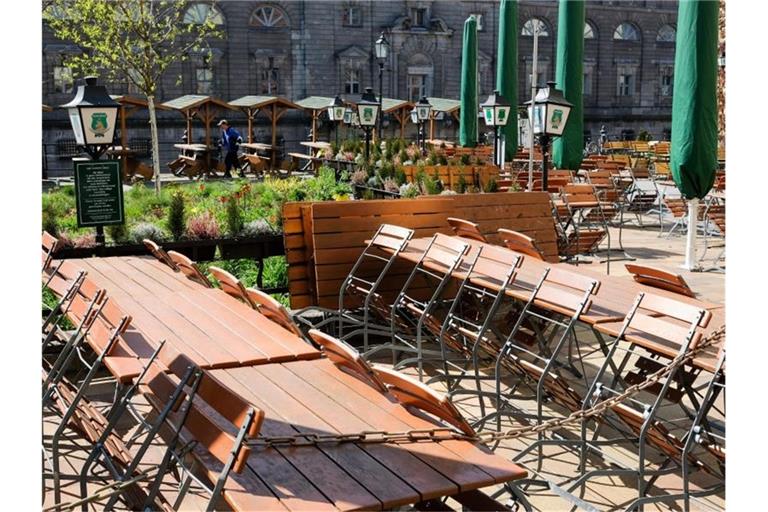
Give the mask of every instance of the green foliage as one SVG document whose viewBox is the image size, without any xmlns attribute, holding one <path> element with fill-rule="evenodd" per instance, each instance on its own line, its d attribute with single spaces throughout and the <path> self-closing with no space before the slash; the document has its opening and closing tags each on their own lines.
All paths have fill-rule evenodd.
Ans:
<svg viewBox="0 0 768 512">
<path fill-rule="evenodd" d="M 185 231 L 185 198 L 184 193 L 180 190 L 176 190 L 171 195 L 171 199 L 168 212 L 167 223 L 168 230 L 170 231 L 173 240 L 177 241 L 181 239 Z"/>
<path fill-rule="evenodd" d="M 243 228 L 244 222 L 240 199 L 236 194 L 227 198 L 225 203 L 226 207 L 226 219 L 227 231 L 230 236 L 235 237 L 239 235 Z"/>
<path fill-rule="evenodd" d="M 448 160 L 444 153 L 440 153 L 438 156 L 438 164 L 441 165 L 448 165 Z"/>
<path fill-rule="evenodd" d="M 438 165 L 439 162 L 438 157 L 435 151 L 433 150 L 431 151 L 430 151 L 426 161 L 428 165 L 432 166 L 437 165 Z"/>
<path fill-rule="evenodd" d="M 125 223 L 110 225 L 106 227 L 106 233 L 111 239 L 114 244 L 118 244 L 126 242 L 128 239 L 128 231 Z"/>
<path fill-rule="evenodd" d="M 409 160 L 409 159 L 408 155 L 405 149 L 404 148 L 400 150 L 399 155 L 399 159 L 401 163 L 403 163 Z"/>
<path fill-rule="evenodd" d="M 460 172 L 457 184 L 457 189 L 456 191 L 461 194 L 465 193 L 467 189 L 467 185 L 465 177 L 463 172 Z"/>
<path fill-rule="evenodd" d="M 160 244 L 165 240 L 165 236 L 161 229 L 153 223 L 143 222 L 134 226 L 129 233 L 129 238 L 133 243 L 140 244 L 143 239 L 148 239 Z"/>
<path fill-rule="evenodd" d="M 462 154 L 460 157 L 460 164 L 463 165 L 469 165 L 470 163 L 470 155 L 466 154 Z"/>
<path fill-rule="evenodd" d="M 46 204 L 44 201 L 42 212 L 42 227 L 44 231 L 46 231 L 55 237 L 58 237 L 59 231 L 57 217 L 55 210 L 50 203 Z"/>
<path fill-rule="evenodd" d="M 650 139 L 650 134 L 645 130 L 641 130 L 637 137 L 638 142 L 639 141 L 649 141 Z"/>
<path fill-rule="evenodd" d="M 407 179 L 406 175 L 402 167 L 400 166 L 396 166 L 395 168 L 394 177 L 398 185 L 402 185 L 406 183 Z"/>
<path fill-rule="evenodd" d="M 499 188 L 498 183 L 492 176 L 486 184 L 484 190 L 484 192 L 490 193 L 494 192 L 498 192 Z"/>
</svg>

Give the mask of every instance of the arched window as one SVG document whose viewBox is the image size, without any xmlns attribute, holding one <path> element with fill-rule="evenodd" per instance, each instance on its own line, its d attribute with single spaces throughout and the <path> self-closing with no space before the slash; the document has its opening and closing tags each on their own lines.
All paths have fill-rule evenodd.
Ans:
<svg viewBox="0 0 768 512">
<path fill-rule="evenodd" d="M 209 20 L 215 25 L 224 25 L 224 19 L 220 10 L 215 6 L 208 4 L 198 3 L 190 6 L 184 13 L 183 22 L 189 24 L 196 24 L 200 25 Z"/>
<path fill-rule="evenodd" d="M 613 40 L 636 41 L 640 41 L 640 33 L 636 26 L 628 22 L 624 22 L 619 25 L 615 30 L 613 36 Z"/>
<path fill-rule="evenodd" d="M 546 37 L 550 36 L 548 27 L 545 21 L 539 18 L 534 17 L 526 21 L 523 26 L 521 33 L 522 36 L 534 36 L 534 30 L 538 28 L 538 33 L 540 37 Z"/>
<path fill-rule="evenodd" d="M 660 28 L 657 34 L 656 41 L 659 42 L 675 42 L 676 38 L 676 28 L 668 23 Z"/>
<path fill-rule="evenodd" d="M 596 37 L 596 32 L 593 25 L 589 22 L 585 22 L 584 29 L 584 39 L 595 39 Z"/>
<path fill-rule="evenodd" d="M 260 28 L 284 28 L 289 26 L 289 21 L 285 12 L 279 7 L 271 5 L 259 5 L 253 12 L 250 19 L 250 25 Z"/>
</svg>

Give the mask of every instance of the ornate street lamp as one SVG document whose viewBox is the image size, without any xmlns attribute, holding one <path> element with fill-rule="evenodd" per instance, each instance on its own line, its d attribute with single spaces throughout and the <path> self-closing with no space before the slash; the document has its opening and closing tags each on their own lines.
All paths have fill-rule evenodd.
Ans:
<svg viewBox="0 0 768 512">
<path fill-rule="evenodd" d="M 501 158 L 499 144 L 499 128 L 506 126 L 509 117 L 509 113 L 511 106 L 499 92 L 498 89 L 494 91 L 483 104 L 479 105 L 482 107 L 486 126 L 492 126 L 494 129 L 494 164 L 501 167 Z"/>
<path fill-rule="evenodd" d="M 548 191 L 548 172 L 547 159 L 550 141 L 551 137 L 561 136 L 565 127 L 573 105 L 564 98 L 562 91 L 555 89 L 555 82 L 547 82 L 547 86 L 539 90 L 533 102 L 529 101 L 524 104 L 528 107 L 528 113 L 534 135 L 538 136 L 542 152 L 543 191 Z"/>
<path fill-rule="evenodd" d="M 380 109 L 380 105 L 371 87 L 367 87 L 360 100 L 357 104 L 358 121 L 360 125 L 365 131 L 366 136 L 365 153 L 366 164 L 369 160 L 370 150 L 370 138 L 372 129 L 376 124 Z"/>
<path fill-rule="evenodd" d="M 379 65 L 379 106 L 381 111 L 383 111 L 383 72 L 384 66 L 389 56 L 390 45 L 383 31 L 374 44 L 375 55 Z M 378 138 L 380 142 L 382 138 L 382 123 L 380 118 L 378 125 Z"/>
<path fill-rule="evenodd" d="M 335 131 L 336 145 L 338 148 L 338 125 L 345 120 L 346 109 L 344 103 L 338 94 L 327 108 L 327 112 L 330 120 L 335 124 Z"/>
<path fill-rule="evenodd" d="M 117 115 L 120 104 L 112 99 L 104 86 L 97 85 L 97 77 L 91 76 L 85 78 L 85 85 L 79 85 L 74 99 L 61 107 L 68 109 L 70 120 L 77 144 L 84 147 L 93 160 L 97 160 L 108 147 L 112 146 Z"/>
<path fill-rule="evenodd" d="M 422 97 L 415 105 L 410 114 L 412 123 L 418 124 L 417 144 L 419 143 L 419 139 L 421 139 L 421 147 L 422 153 L 426 153 L 426 139 L 424 131 L 425 123 L 429 120 L 432 108 L 426 97 Z"/>
</svg>

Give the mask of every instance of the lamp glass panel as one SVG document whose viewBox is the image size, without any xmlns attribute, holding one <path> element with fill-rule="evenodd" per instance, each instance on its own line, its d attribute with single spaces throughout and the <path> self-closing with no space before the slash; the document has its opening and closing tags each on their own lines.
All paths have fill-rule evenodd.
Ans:
<svg viewBox="0 0 768 512">
<path fill-rule="evenodd" d="M 76 108 L 69 108 L 69 116 L 70 120 L 77 144 L 80 145 L 85 145 L 85 141 L 82 127 L 79 109 L 75 107 Z"/>
<path fill-rule="evenodd" d="M 506 126 L 508 120 L 509 114 L 511 107 L 507 106 L 498 106 L 494 108 L 495 112 L 495 119 L 496 125 L 501 126 Z"/>
<path fill-rule="evenodd" d="M 418 114 L 416 110 L 417 109 L 415 109 L 410 112 L 410 116 L 412 123 L 417 124 L 418 124 L 419 120 L 418 119 Z"/>
<path fill-rule="evenodd" d="M 483 109 L 484 119 L 486 126 L 495 126 L 494 112 L 494 108 L 492 107 L 484 107 Z"/>
<path fill-rule="evenodd" d="M 379 107 L 375 104 L 364 104 L 358 104 L 358 115 L 360 122 L 361 126 L 375 126 Z"/>
<path fill-rule="evenodd" d="M 80 112 L 86 145 L 96 145 L 111 144 L 113 140 L 115 125 L 117 114 L 117 108 L 111 107 L 82 107 Z"/>
<path fill-rule="evenodd" d="M 423 121 L 425 121 L 429 119 L 429 113 L 431 109 L 429 106 L 418 106 L 417 108 L 417 112 L 418 120 Z"/>
<path fill-rule="evenodd" d="M 533 129 L 533 133 L 537 135 L 545 133 L 546 106 L 547 105 L 538 103 L 533 108 L 529 106 L 528 109 L 529 119 L 532 124 Z"/>
<path fill-rule="evenodd" d="M 571 109 L 568 107 L 561 105 L 549 105 L 546 115 L 546 130 L 548 134 L 557 136 L 562 135 L 569 114 Z"/>
</svg>

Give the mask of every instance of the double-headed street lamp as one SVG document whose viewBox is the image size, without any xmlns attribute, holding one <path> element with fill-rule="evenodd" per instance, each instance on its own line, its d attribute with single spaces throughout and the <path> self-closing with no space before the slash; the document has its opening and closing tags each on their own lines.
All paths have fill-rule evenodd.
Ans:
<svg viewBox="0 0 768 512">
<path fill-rule="evenodd" d="M 374 45 L 375 55 L 379 65 L 379 110 L 383 112 L 383 72 L 385 64 L 389 56 L 390 45 L 383 32 L 382 32 Z M 382 140 L 382 122 L 381 115 L 378 124 L 378 140 Z"/>
<path fill-rule="evenodd" d="M 366 164 L 369 160 L 370 152 L 370 139 L 372 129 L 376 124 L 380 109 L 380 105 L 371 87 L 367 87 L 360 100 L 357 104 L 358 121 L 365 132 L 366 137 L 365 142 L 365 158 Z"/>
<path fill-rule="evenodd" d="M 339 125 L 342 121 L 346 121 L 345 117 L 346 111 L 345 105 L 339 95 L 337 95 L 327 108 L 327 112 L 330 120 L 334 123 L 335 129 L 336 146 L 338 147 L 338 129 Z"/>
<path fill-rule="evenodd" d="M 422 153 L 426 152 L 426 137 L 424 130 L 425 123 L 429 120 L 432 107 L 424 95 L 415 105 L 410 114 L 412 122 L 418 125 L 417 145 L 420 138 L 421 142 L 421 149 Z"/>
<path fill-rule="evenodd" d="M 494 90 L 493 92 L 484 103 L 480 105 L 482 107 L 486 126 L 492 126 L 494 129 L 494 164 L 500 167 L 502 159 L 499 144 L 499 128 L 506 126 L 509 117 L 509 113 L 511 106 L 499 92 L 498 90 Z"/>
<path fill-rule="evenodd" d="M 573 105 L 565 99 L 561 91 L 555 88 L 555 82 L 547 82 L 547 86 L 538 91 L 533 102 L 529 101 L 525 103 L 528 109 L 528 114 L 532 127 L 533 134 L 538 136 L 542 152 L 542 165 L 543 191 L 548 191 L 548 164 L 547 160 L 549 148 L 550 138 L 562 135 Z"/>
</svg>

